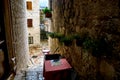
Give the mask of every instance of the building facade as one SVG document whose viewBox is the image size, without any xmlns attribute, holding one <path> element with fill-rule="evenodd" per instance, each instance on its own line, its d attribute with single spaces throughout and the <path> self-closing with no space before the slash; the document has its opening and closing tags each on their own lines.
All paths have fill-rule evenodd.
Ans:
<svg viewBox="0 0 120 80">
<path fill-rule="evenodd" d="M 26 4 L 27 16 L 27 21 L 28 33 L 29 47 L 32 46 L 39 46 L 40 44 L 40 20 L 39 7 L 39 0 L 26 0 Z"/>
</svg>

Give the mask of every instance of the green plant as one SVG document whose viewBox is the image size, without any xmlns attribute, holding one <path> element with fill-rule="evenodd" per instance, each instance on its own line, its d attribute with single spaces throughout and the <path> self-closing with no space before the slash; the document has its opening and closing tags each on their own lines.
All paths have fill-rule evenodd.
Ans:
<svg viewBox="0 0 120 80">
<path fill-rule="evenodd" d="M 50 36 L 52 38 L 57 38 L 58 39 L 60 43 L 64 43 L 65 46 L 70 46 L 71 45 L 74 38 L 74 36 L 72 35 L 65 36 L 64 34 L 53 32 L 48 32 L 48 36 Z"/>
<path fill-rule="evenodd" d="M 46 8 L 43 9 L 43 13 L 46 14 L 47 13 L 51 13 L 51 10 L 46 7 Z"/>
<path fill-rule="evenodd" d="M 74 34 L 73 37 L 75 39 L 80 39 L 80 37 L 81 39 L 80 34 Z"/>
<path fill-rule="evenodd" d="M 75 40 L 76 38 L 76 45 L 78 46 L 82 46 L 83 44 L 84 39 L 82 38 L 80 34 L 74 34 L 73 36 Z"/>
<path fill-rule="evenodd" d="M 59 40 L 64 37 L 64 35 L 60 33 L 56 33 L 54 34 L 55 38 L 58 38 Z"/>
<path fill-rule="evenodd" d="M 63 36 L 64 38 L 64 35 L 60 33 L 53 32 L 49 32 L 48 35 L 49 36 L 52 38 L 56 38 L 61 39 Z"/>
<path fill-rule="evenodd" d="M 69 46 L 72 45 L 72 42 L 74 38 L 72 38 L 74 37 L 69 35 L 67 36 L 63 36 L 65 37 L 61 38 L 60 42 L 63 42 L 65 46 Z"/>
<path fill-rule="evenodd" d="M 43 13 L 45 14 L 45 17 L 49 18 L 53 17 L 52 16 L 51 10 L 46 7 L 46 8 L 43 9 Z"/>
<path fill-rule="evenodd" d="M 111 44 L 109 44 L 107 40 L 103 37 L 101 37 L 97 39 L 93 39 L 89 37 L 87 37 L 83 43 L 83 48 L 87 51 L 91 51 L 92 55 L 98 57 L 110 55 L 110 53 L 112 53 L 113 48 Z"/>
<path fill-rule="evenodd" d="M 50 32 L 47 33 L 48 35 L 49 36 L 52 38 L 55 38 L 54 33 Z"/>
<path fill-rule="evenodd" d="M 92 49 L 94 42 L 90 37 L 86 37 L 83 43 L 83 47 L 85 50 L 89 50 Z"/>
</svg>

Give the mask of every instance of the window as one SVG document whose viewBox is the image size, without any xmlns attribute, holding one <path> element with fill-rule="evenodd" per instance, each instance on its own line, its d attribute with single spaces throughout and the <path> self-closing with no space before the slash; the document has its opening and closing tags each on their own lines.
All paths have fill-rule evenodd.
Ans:
<svg viewBox="0 0 120 80">
<path fill-rule="evenodd" d="M 33 26 L 32 21 L 32 19 L 27 19 L 27 25 L 28 27 L 32 27 Z"/>
<path fill-rule="evenodd" d="M 27 8 L 28 10 L 32 10 L 32 2 L 28 1 L 27 2 Z"/>
<path fill-rule="evenodd" d="M 29 44 L 33 44 L 33 37 L 31 35 L 29 38 Z"/>
</svg>

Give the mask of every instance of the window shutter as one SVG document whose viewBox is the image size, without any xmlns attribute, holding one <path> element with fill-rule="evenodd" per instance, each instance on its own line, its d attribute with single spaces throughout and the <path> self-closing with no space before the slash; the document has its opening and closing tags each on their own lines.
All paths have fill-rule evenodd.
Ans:
<svg viewBox="0 0 120 80">
<path fill-rule="evenodd" d="M 28 27 L 32 27 L 32 19 L 27 19 L 27 23 Z"/>
<path fill-rule="evenodd" d="M 28 10 L 32 10 L 32 2 L 28 1 L 27 4 L 27 8 Z"/>
</svg>

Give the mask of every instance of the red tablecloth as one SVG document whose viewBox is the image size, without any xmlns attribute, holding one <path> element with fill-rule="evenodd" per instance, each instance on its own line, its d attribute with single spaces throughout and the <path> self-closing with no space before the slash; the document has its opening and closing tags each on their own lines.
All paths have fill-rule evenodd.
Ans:
<svg viewBox="0 0 120 80">
<path fill-rule="evenodd" d="M 60 65 L 55 65 L 54 67 L 51 63 L 51 60 L 46 60 L 45 63 L 44 68 L 45 68 L 44 70 L 44 74 L 45 80 L 65 80 L 66 79 L 67 80 L 68 74 L 69 76 L 69 71 L 71 68 L 70 64 L 68 63 L 66 59 L 60 59 Z"/>
</svg>

